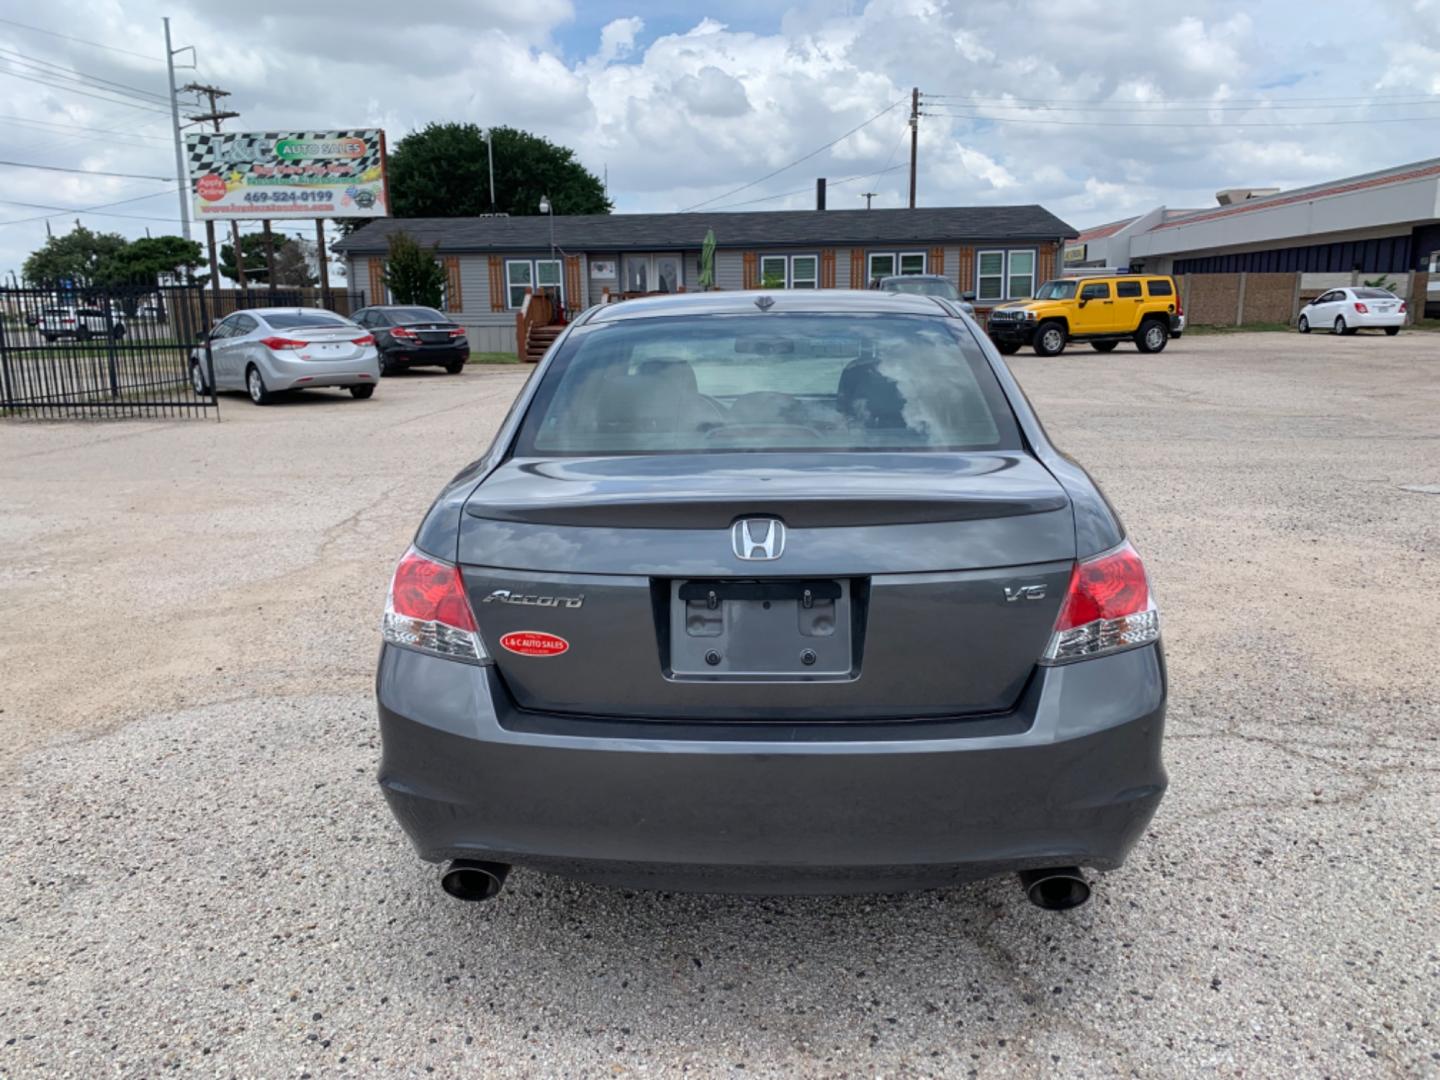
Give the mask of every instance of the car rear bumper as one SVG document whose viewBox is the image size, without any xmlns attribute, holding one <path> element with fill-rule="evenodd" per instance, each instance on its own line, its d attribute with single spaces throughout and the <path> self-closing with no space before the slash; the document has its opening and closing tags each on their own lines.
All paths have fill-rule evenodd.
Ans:
<svg viewBox="0 0 1440 1080">
<path fill-rule="evenodd" d="M 264 373 L 266 383 L 269 389 L 278 391 L 319 387 L 353 386 L 375 383 L 379 377 L 378 354 L 373 349 L 360 358 L 340 361 L 272 359 Z"/>
<path fill-rule="evenodd" d="M 444 365 L 457 360 L 468 360 L 470 350 L 468 344 L 463 343 L 458 345 L 449 344 L 436 347 L 399 347 L 387 349 L 385 353 L 387 361 L 393 365 L 407 366 Z"/>
<path fill-rule="evenodd" d="M 1167 783 L 1160 752 L 1166 702 L 1162 652 L 1155 646 L 1061 667 L 1038 669 L 1014 712 L 1003 717 L 882 724 L 677 724 L 543 716 L 517 711 L 492 667 L 466 665 L 386 645 L 376 681 L 383 749 L 379 781 L 395 817 L 424 859 L 480 858 L 633 886 L 707 891 L 856 892 L 933 887 L 1023 868 L 1076 864 L 1104 869 L 1119 866 L 1154 814 Z"/>
<path fill-rule="evenodd" d="M 1386 313 L 1388 314 L 1370 313 L 1366 314 L 1351 312 L 1344 316 L 1348 325 L 1355 328 L 1383 328 L 1400 327 L 1405 324 L 1406 316 L 1404 312 Z"/>
</svg>

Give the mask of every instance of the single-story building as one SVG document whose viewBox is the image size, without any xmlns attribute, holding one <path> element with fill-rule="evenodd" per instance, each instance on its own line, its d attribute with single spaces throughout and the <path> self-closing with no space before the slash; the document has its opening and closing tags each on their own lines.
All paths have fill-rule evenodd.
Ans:
<svg viewBox="0 0 1440 1080">
<path fill-rule="evenodd" d="M 513 351 L 516 347 L 516 316 L 528 290 L 556 292 L 565 310 L 573 312 L 622 296 L 699 289 L 702 244 L 709 230 L 715 235 L 714 284 L 716 288 L 861 288 L 875 278 L 893 274 L 943 274 L 962 291 L 976 291 L 980 307 L 1031 295 L 1038 284 L 1057 272 L 1062 244 L 1076 231 L 1039 205 L 861 210 L 825 210 L 505 217 L 377 219 L 333 245 L 345 257 L 350 287 L 364 290 L 370 303 L 385 302 L 384 266 L 390 234 L 403 230 L 424 246 L 434 245 L 447 273 L 446 309 L 467 330 L 474 350 Z"/>
<path fill-rule="evenodd" d="M 1107 265 L 1182 276 L 1299 274 L 1297 300 L 1321 289 L 1384 276 L 1403 297 L 1424 297 L 1428 276 L 1440 270 L 1440 157 L 1286 191 L 1270 188 L 1229 188 L 1217 193 L 1217 206 L 1179 211 L 1157 206 L 1145 214 L 1083 230 L 1065 250 L 1065 266 L 1072 268 Z M 1411 309 L 1418 315 L 1423 301 Z"/>
</svg>

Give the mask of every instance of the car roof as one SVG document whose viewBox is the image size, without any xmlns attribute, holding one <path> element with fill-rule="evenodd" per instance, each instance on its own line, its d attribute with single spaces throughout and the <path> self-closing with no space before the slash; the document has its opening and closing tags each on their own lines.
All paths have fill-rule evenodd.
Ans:
<svg viewBox="0 0 1440 1080">
<path fill-rule="evenodd" d="M 369 305 L 359 310 L 375 310 L 382 311 L 404 309 L 425 308 L 438 311 L 439 309 L 432 305 L 421 303 L 415 303 L 411 304 L 381 304 Z"/>
<path fill-rule="evenodd" d="M 683 293 L 632 299 L 592 308 L 584 321 L 589 324 L 622 321 L 636 318 L 711 315 L 753 314 L 759 311 L 790 313 L 885 313 L 948 316 L 952 313 L 933 297 L 871 290 L 804 289 L 800 290 L 777 289 Z M 763 297 L 772 302 L 763 307 L 758 303 Z"/>
<path fill-rule="evenodd" d="M 238 309 L 230 313 L 231 315 L 244 314 L 258 315 L 263 317 L 272 314 L 290 314 L 295 313 L 332 315 L 342 320 L 348 318 L 328 309 L 307 307 L 298 305 L 289 305 L 287 306 L 257 307 Z"/>
<path fill-rule="evenodd" d="M 946 275 L 926 273 L 927 274 L 900 274 L 882 275 L 880 280 L 884 281 L 905 279 L 908 280 L 935 280 L 948 281 L 950 280 Z"/>
</svg>

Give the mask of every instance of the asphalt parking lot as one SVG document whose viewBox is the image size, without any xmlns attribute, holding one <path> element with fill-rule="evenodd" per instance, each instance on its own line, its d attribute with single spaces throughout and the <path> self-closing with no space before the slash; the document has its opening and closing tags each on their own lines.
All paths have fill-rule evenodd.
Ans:
<svg viewBox="0 0 1440 1080">
<path fill-rule="evenodd" d="M 1172 791 L 1125 869 L 1098 876 L 1091 904 L 1060 916 L 1029 907 L 1012 880 L 900 897 L 770 899 L 631 893 L 516 872 L 501 899 L 485 906 L 450 901 L 392 823 L 373 780 L 378 751 L 370 689 L 387 574 L 440 483 L 483 448 L 529 369 L 488 368 L 387 379 L 371 402 L 325 392 L 262 410 L 228 395 L 220 423 L 0 424 L 1 520 L 0 731 L 0 1075 L 311 1074 L 986 1076 L 1414 1076 L 1440 1071 L 1440 675 L 1440 334 L 1407 333 L 1395 338 L 1241 334 L 1185 338 L 1157 357 L 1075 350 L 1054 361 L 1019 355 L 1012 364 L 1055 439 L 1090 468 L 1118 506 L 1153 577 L 1164 615 L 1172 691 L 1167 753 Z"/>
</svg>

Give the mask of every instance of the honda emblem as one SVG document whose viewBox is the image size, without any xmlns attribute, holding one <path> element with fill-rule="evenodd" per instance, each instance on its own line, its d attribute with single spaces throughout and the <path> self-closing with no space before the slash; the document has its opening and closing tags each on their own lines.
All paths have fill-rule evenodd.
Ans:
<svg viewBox="0 0 1440 1080">
<path fill-rule="evenodd" d="M 766 561 L 778 559 L 783 554 L 786 529 L 782 521 L 772 518 L 751 518 L 737 520 L 732 527 L 732 547 L 737 558 L 747 561 Z"/>
</svg>

